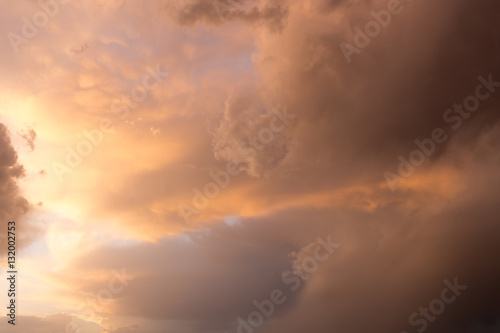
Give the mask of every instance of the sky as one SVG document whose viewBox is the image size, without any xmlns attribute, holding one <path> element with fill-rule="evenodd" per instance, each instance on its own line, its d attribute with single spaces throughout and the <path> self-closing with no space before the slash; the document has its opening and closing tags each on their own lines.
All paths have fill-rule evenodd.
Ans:
<svg viewBox="0 0 500 333">
<path fill-rule="evenodd" d="M 491 333 L 500 331 L 499 202 L 500 174 L 500 2 L 492 0 L 196 0 L 39 0 L 0 1 L 0 74 L 0 297 L 3 310 L 0 331 L 22 333 L 288 333 L 292 332 L 375 333 Z M 9 221 L 16 221 L 16 318 L 10 324 L 7 236 Z"/>
</svg>

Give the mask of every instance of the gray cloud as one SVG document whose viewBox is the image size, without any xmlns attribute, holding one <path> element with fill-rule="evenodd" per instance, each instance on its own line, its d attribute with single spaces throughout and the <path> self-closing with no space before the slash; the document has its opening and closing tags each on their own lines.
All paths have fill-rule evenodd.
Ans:
<svg viewBox="0 0 500 333">
<path fill-rule="evenodd" d="M 26 128 L 26 129 L 21 130 L 18 134 L 25 140 L 26 144 L 30 149 L 32 152 L 35 148 L 35 140 L 37 135 L 34 129 L 30 128 Z"/>
<path fill-rule="evenodd" d="M 7 228 L 7 222 L 19 219 L 28 211 L 29 207 L 28 201 L 21 195 L 17 184 L 18 180 L 24 177 L 25 173 L 24 167 L 18 163 L 18 156 L 12 145 L 9 133 L 5 125 L 0 124 L 0 204 L 0 225 L 2 229 L 1 233 L 5 236 Z M 6 249 L 7 248 L 2 248 L 2 254 Z"/>
<path fill-rule="evenodd" d="M 288 10 L 286 1 L 268 1 L 257 3 L 244 0 L 219 0 L 217 1 L 192 1 L 180 4 L 173 2 L 168 2 L 163 8 L 172 19 L 180 25 L 187 26 L 191 26 L 199 22 L 211 25 L 220 25 L 230 21 L 240 21 L 254 25 L 263 25 L 273 32 L 279 32 L 285 27 Z"/>
</svg>

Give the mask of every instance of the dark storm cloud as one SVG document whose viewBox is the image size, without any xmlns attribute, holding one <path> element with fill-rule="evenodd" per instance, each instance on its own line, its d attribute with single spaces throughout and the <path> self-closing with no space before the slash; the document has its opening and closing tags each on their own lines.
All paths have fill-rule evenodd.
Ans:
<svg viewBox="0 0 500 333">
<path fill-rule="evenodd" d="M 499 56 L 492 29 L 496 23 L 499 4 L 495 2 L 447 1 L 432 5 L 426 2 L 403 3 L 406 9 L 398 16 L 393 15 L 392 22 L 359 53 L 353 55 L 352 63 L 348 64 L 339 47 L 340 42 L 353 43 L 352 26 L 363 26 L 372 19 L 369 11 L 386 9 L 386 3 L 381 1 L 351 9 L 339 8 L 340 22 L 317 14 L 318 25 L 310 21 L 307 30 L 291 25 L 276 42 L 262 52 L 260 65 L 264 76 L 268 70 L 280 78 L 275 93 L 284 98 L 284 104 L 300 119 L 296 131 L 294 153 L 298 164 L 308 164 L 321 158 L 324 166 L 327 162 L 344 181 L 361 175 L 371 178 L 379 177 L 385 169 L 397 166 L 397 156 L 415 149 L 414 139 L 428 137 L 435 127 L 449 128 L 450 124 L 443 121 L 443 112 L 473 93 L 480 75 L 486 78 L 490 75 L 500 83 Z M 467 121 L 467 125 L 476 124 L 484 128 L 497 119 L 500 94 L 495 93 L 482 105 L 480 110 Z M 329 174 L 329 183 L 339 180 L 334 174 Z"/>
<path fill-rule="evenodd" d="M 353 27 L 358 26 L 364 29 L 365 24 L 374 19 L 369 12 L 387 9 L 387 1 L 375 1 L 335 7 L 329 11 L 320 11 L 325 2 L 314 2 L 315 7 L 308 10 L 295 3 L 289 15 L 287 28 L 280 34 L 263 43 L 255 63 L 264 78 L 262 86 L 268 95 L 277 96 L 290 113 L 298 116 L 292 128 L 293 138 L 285 149 L 269 149 L 260 153 L 254 163 L 270 161 L 262 164 L 264 170 L 277 174 L 292 174 L 297 182 L 283 182 L 283 191 L 297 193 L 369 182 L 373 184 L 385 181 L 383 175 L 385 171 L 395 172 L 399 164 L 398 155 L 408 158 L 409 153 L 417 147 L 413 141 L 429 138 L 434 128 L 443 128 L 449 137 L 454 136 L 453 123 L 444 119 L 445 112 L 475 92 L 480 77 L 500 83 L 498 36 L 494 29 L 498 16 L 499 3 L 494 2 L 446 1 L 431 5 L 426 2 L 401 2 L 402 13 L 392 16 L 391 23 L 358 54 L 352 54 L 352 62 L 348 64 L 339 46 L 343 42 L 353 43 Z M 228 142 L 238 142 L 244 132 L 250 131 L 248 107 L 228 104 L 231 109 L 229 127 L 222 123 L 214 138 L 214 147 L 227 147 L 223 154 L 216 149 L 215 155 L 238 163 L 236 144 L 228 151 Z M 463 119 L 460 131 L 472 126 L 479 131 L 488 127 L 497 120 L 500 106 L 500 91 L 495 91 L 469 118 Z M 259 97 L 254 94 L 243 94 L 232 99 L 236 101 L 251 97 L 255 106 L 267 97 Z M 428 159 L 433 164 L 448 147 L 449 139 Z M 266 190 L 276 191 L 276 183 Z M 261 116 L 256 112 L 254 118 Z"/>
<path fill-rule="evenodd" d="M 14 220 L 22 216 L 28 211 L 29 205 L 26 199 L 20 195 L 17 181 L 25 175 L 24 167 L 17 162 L 18 156 L 12 145 L 9 133 L 5 125 L 0 124 L 0 202 L 0 219 L 2 226 L 5 226 L 4 230 L 6 230 L 6 225 L 7 221 Z"/>
<path fill-rule="evenodd" d="M 363 27 L 370 19 L 369 11 L 384 9 L 387 3 L 381 1 L 353 9 L 338 22 L 331 23 L 331 33 L 317 26 L 317 33 L 299 35 L 294 43 L 286 41 L 270 48 L 267 57 L 274 53 L 290 54 L 287 64 L 280 73 L 289 87 L 278 86 L 277 90 L 288 97 L 288 104 L 299 120 L 295 135 L 297 163 L 309 165 L 302 174 L 311 182 L 287 186 L 293 192 L 335 184 L 347 184 L 361 180 L 377 181 L 384 169 L 396 168 L 398 154 L 406 154 L 415 149 L 414 140 L 426 138 L 435 127 L 450 128 L 443 120 L 443 112 L 473 93 L 480 75 L 486 78 L 490 73 L 496 82 L 500 82 L 500 64 L 497 41 L 498 2 L 445 1 L 438 4 L 426 2 L 403 3 L 407 8 L 359 53 L 353 55 L 352 63 L 348 65 L 338 45 L 343 41 L 352 43 L 352 35 L 346 32 L 356 25 Z M 409 325 L 408 316 L 440 295 L 444 280 L 458 276 L 458 280 L 471 287 L 447 309 L 435 323 L 430 323 L 426 332 L 489 332 L 498 326 L 499 310 L 497 281 L 500 273 L 496 258 L 500 250 L 494 235 L 498 234 L 498 152 L 498 121 L 500 105 L 500 95 L 498 90 L 456 132 L 449 131 L 451 137 L 425 167 L 433 172 L 444 165 L 460 172 L 457 182 L 464 189 L 449 206 L 443 198 L 437 199 L 438 212 L 431 214 L 419 213 L 433 206 L 432 201 L 422 200 L 422 192 L 399 193 L 390 199 L 392 204 L 376 210 L 375 216 L 359 217 L 367 223 L 377 225 L 384 236 L 374 250 L 365 246 L 342 267 L 333 267 L 300 306 L 268 330 L 274 332 L 330 332 L 336 329 L 340 332 L 415 332 L 416 328 Z M 410 204 L 416 208 L 409 215 L 397 213 L 399 204 Z M 330 171 L 310 163 L 321 158 L 323 163 L 331 166 Z M 278 60 L 269 66 L 262 65 L 265 70 L 282 66 Z M 435 174 L 432 178 L 438 183 L 444 175 Z"/>
<path fill-rule="evenodd" d="M 482 144 L 478 147 L 460 147 L 461 153 L 445 156 L 449 163 L 460 163 L 464 172 L 460 178 L 466 189 L 452 201 L 438 200 L 439 210 L 430 209 L 431 203 L 413 197 L 403 198 L 399 204 L 379 209 L 374 213 L 347 217 L 378 231 L 363 234 L 356 230 L 352 230 L 350 241 L 360 245 L 352 251 L 344 251 L 350 246 L 348 242 L 343 243 L 342 263 L 330 264 L 305 292 L 302 303 L 265 332 L 300 332 L 306 330 L 317 332 L 331 332 L 332 328 L 344 332 L 415 332 L 424 326 L 409 324 L 409 316 L 423 307 L 429 307 L 430 302 L 441 297 L 445 279 L 452 281 L 456 276 L 459 284 L 469 286 L 432 322 L 428 320 L 425 332 L 447 332 L 474 333 L 493 332 L 500 323 L 499 311 L 500 307 L 498 282 L 500 271 L 497 261 L 500 246 L 496 239 L 500 228 L 498 221 L 498 190 L 500 178 L 496 170 L 499 165 L 498 157 L 484 154 L 496 150 L 499 146 L 498 138 L 500 126 L 481 137 Z M 413 199 L 419 208 L 405 213 L 401 206 L 409 199 Z M 459 145 L 458 139 L 453 146 Z"/>
<path fill-rule="evenodd" d="M 275 193 L 301 193 L 362 183 L 366 185 L 381 182 L 384 170 L 397 167 L 397 156 L 411 152 L 415 147 L 414 140 L 429 137 L 433 129 L 441 127 L 449 130 L 450 124 L 443 119 L 444 112 L 474 93 L 480 76 L 500 82 L 497 21 L 500 4 L 494 1 L 447 1 L 438 4 L 427 2 L 401 2 L 405 10 L 392 17 L 392 22 L 348 63 L 339 46 L 342 42 L 353 43 L 353 26 L 362 27 L 373 18 L 369 11 L 386 9 L 388 2 L 376 1 L 348 6 L 322 2 L 311 12 L 301 11 L 300 4 L 290 11 L 285 29 L 269 43 L 263 45 L 256 64 L 264 77 L 264 85 L 284 101 L 291 113 L 298 115 L 290 155 L 279 162 L 283 170 L 293 166 L 296 170 L 292 181 L 271 179 L 259 189 L 270 198 Z M 344 332 L 384 332 L 417 331 L 408 322 L 409 315 L 439 296 L 445 279 L 455 279 L 470 287 L 433 323 L 429 323 L 428 331 L 486 332 L 496 325 L 499 306 L 497 281 L 500 274 L 496 258 L 500 252 L 494 235 L 498 234 L 498 161 L 496 150 L 498 143 L 499 92 L 494 92 L 470 118 L 464 119 L 460 130 L 447 132 L 451 137 L 430 160 L 425 169 L 437 183 L 449 176 L 438 172 L 439 168 L 448 168 L 457 172 L 458 191 L 447 189 L 454 201 L 418 187 L 395 195 L 376 190 L 374 198 L 386 197 L 388 201 L 370 214 L 347 214 L 348 219 L 372 228 L 373 233 L 361 233 L 359 229 L 347 228 L 351 241 L 359 244 L 343 261 L 321 271 L 294 309 L 268 329 L 273 332 L 330 332 L 335 329 Z M 237 141 L 241 135 L 237 128 L 248 130 L 248 108 L 240 106 L 231 111 L 231 126 L 221 126 L 215 137 L 215 144 L 225 145 L 230 137 Z M 320 6 L 329 6 L 331 10 L 322 12 Z M 269 159 L 277 152 L 270 150 Z M 224 158 L 232 159 L 230 152 Z"/>
<path fill-rule="evenodd" d="M 7 241 L 7 222 L 16 220 L 17 244 L 18 249 L 26 247 L 34 241 L 42 232 L 42 226 L 25 219 L 25 215 L 29 211 L 30 207 L 29 203 L 20 192 L 18 183 L 25 175 L 25 170 L 23 166 L 18 163 L 18 155 L 12 145 L 9 131 L 5 125 L 0 124 L 0 228 L 1 244 L 5 245 L 4 241 Z M 7 246 L 2 246 L 1 251 L 2 255 L 6 254 Z"/>
</svg>

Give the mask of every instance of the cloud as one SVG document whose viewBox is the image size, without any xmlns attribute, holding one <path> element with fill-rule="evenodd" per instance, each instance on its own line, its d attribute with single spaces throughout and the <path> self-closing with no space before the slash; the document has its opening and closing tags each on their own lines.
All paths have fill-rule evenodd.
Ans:
<svg viewBox="0 0 500 333">
<path fill-rule="evenodd" d="M 293 121 L 296 115 L 288 114 L 286 107 L 277 105 L 259 105 L 262 99 L 257 94 L 253 95 L 247 96 L 229 97 L 225 104 L 224 114 L 214 134 L 213 141 L 215 157 L 220 160 L 233 162 L 239 165 L 240 169 L 245 170 L 251 176 L 258 177 L 271 172 L 286 158 L 292 140 L 285 133 L 290 131 L 293 126 Z"/>
<path fill-rule="evenodd" d="M 25 170 L 23 166 L 18 163 L 18 156 L 12 145 L 9 132 L 4 124 L 0 124 L 0 184 L 3 184 L 0 188 L 0 224 L 2 228 L 1 232 L 6 238 L 7 221 L 17 221 L 25 215 L 29 209 L 29 203 L 21 194 L 18 185 L 19 180 L 23 178 L 25 174 Z M 25 233 L 26 240 L 31 239 Z M 2 252 L 7 250 L 3 247 Z"/>
<path fill-rule="evenodd" d="M 123 248 L 116 247 L 100 248 L 90 252 L 74 261 L 68 268 L 53 276 L 64 284 L 79 285 L 77 296 L 84 300 L 107 285 L 105 279 L 82 279 L 80 273 L 86 270 L 90 276 L 109 275 L 111 264 L 116 267 L 123 267 L 127 275 L 134 276 L 121 293 L 114 296 L 115 302 L 97 309 L 106 317 L 109 313 L 160 320 L 172 320 L 184 322 L 189 326 L 193 325 L 202 330 L 221 328 L 228 324 L 240 313 L 246 313 L 251 309 L 254 298 L 264 298 L 280 280 L 280 268 L 284 269 L 288 264 L 287 254 L 292 246 L 273 244 L 266 239 L 258 240 L 256 232 L 253 236 L 246 235 L 243 229 L 232 229 L 222 226 L 208 234 L 196 233 L 164 240 L 156 244 L 140 244 Z M 151 257 L 154 261 L 142 262 L 138 259 L 143 256 Z M 161 262 L 166 264 L 152 266 L 152 262 Z M 144 289 L 144 283 L 150 287 Z M 107 254 L 101 257 L 104 250 Z"/>
<path fill-rule="evenodd" d="M 455 103 L 473 93 L 480 75 L 499 77 L 495 47 L 489 27 L 493 25 L 494 16 L 486 16 L 480 25 L 475 24 L 475 18 L 496 8 L 494 3 L 477 5 L 470 2 L 444 2 L 431 9 L 424 3 L 404 3 L 404 11 L 393 19 L 386 29 L 348 63 L 338 45 L 342 42 L 353 43 L 353 26 L 362 26 L 371 20 L 370 11 L 384 10 L 386 3 L 381 1 L 350 8 L 339 7 L 329 12 L 319 12 L 297 2 L 291 9 L 287 28 L 281 35 L 268 37 L 262 44 L 256 63 L 269 90 L 280 96 L 290 112 L 299 115 L 288 160 L 296 168 L 303 168 L 302 176 L 307 177 L 315 168 L 326 177 L 316 177 L 311 186 L 321 186 L 318 182 L 331 186 L 339 182 L 353 182 L 356 178 L 365 181 L 375 181 L 383 171 L 397 165 L 397 156 L 414 150 L 414 139 L 428 137 L 433 128 L 449 126 L 443 119 L 443 113 Z M 490 120 L 497 120 L 498 94 L 486 102 L 468 122 L 467 126 L 487 127 Z M 470 66 L 459 67 L 464 61 Z M 477 52 L 486 48 L 489 52 Z"/>
<path fill-rule="evenodd" d="M 28 128 L 20 131 L 18 134 L 25 140 L 26 144 L 30 149 L 32 152 L 35 148 L 35 142 L 34 144 L 37 135 L 33 128 Z"/>
<path fill-rule="evenodd" d="M 22 47 L 20 55 L 6 53 L 1 56 L 6 75 L 0 82 L 10 123 L 36 122 L 37 149 L 26 156 L 28 170 L 47 170 L 47 175 L 25 183 L 32 198 L 44 197 L 44 207 L 63 223 L 52 222 L 46 240 L 65 239 L 46 247 L 65 258 L 64 264 L 41 274 L 47 283 L 62 287 L 45 299 L 52 313 L 54 304 L 72 314 L 78 305 L 107 286 L 113 270 L 123 268 L 137 277 L 107 305 L 97 309 L 102 325 L 111 332 L 215 332 L 235 330 L 238 316 L 244 317 L 256 309 L 251 302 L 266 299 L 274 288 L 287 288 L 280 275 L 291 267 L 296 253 L 301 258 L 312 250 L 310 244 L 319 236 L 329 235 L 343 247 L 315 271 L 261 329 L 265 332 L 413 332 L 408 316 L 440 295 L 444 280 L 456 278 L 470 287 L 427 328 L 426 332 L 484 333 L 498 328 L 498 236 L 499 140 L 498 112 L 500 92 L 496 91 L 454 131 L 442 115 L 476 91 L 480 76 L 500 82 L 498 18 L 500 3 L 465 0 L 443 0 L 438 3 L 401 1 L 402 11 L 348 61 L 340 46 L 343 42 L 355 45 L 356 31 L 375 19 L 372 13 L 387 9 L 388 1 L 347 1 L 222 2 L 230 7 L 218 8 L 212 1 L 152 3 L 87 1 L 67 4 L 44 30 Z M 23 216 L 30 206 L 17 187 L 24 173 L 4 125 L 0 129 L 2 221 Z M 400 155 L 406 158 L 435 128 L 444 128 L 449 138 L 392 193 L 383 176 L 387 170 L 396 172 Z M 103 117 L 113 120 L 114 130 L 59 184 L 51 174 L 51 162 L 65 162 L 68 146 L 74 149 L 89 130 L 95 129 Z M 193 205 L 195 192 L 214 180 L 209 173 L 224 170 L 228 161 L 236 162 L 243 171 L 186 225 L 178 211 L 179 204 Z M 145 74 L 145 67 L 160 64 L 171 75 L 124 119 L 110 106 L 131 92 Z M 248 144 L 269 126 L 278 108 L 296 116 L 250 159 L 239 152 L 241 142 Z M 20 28 L 18 19 L 38 9 L 36 2 L 17 2 L 1 24 L 7 31 Z M 61 322 L 68 317 L 49 317 L 45 322 Z M 42 324 L 43 320 L 21 318 L 26 322 Z M 228 215 L 238 220 L 237 224 L 226 223 Z"/>
<path fill-rule="evenodd" d="M 282 30 L 286 23 L 286 18 L 288 13 L 287 2 L 282 0 L 276 1 L 267 1 L 256 3 L 258 4 L 243 0 L 219 0 L 215 1 L 193 1 L 180 4 L 172 2 L 168 2 L 164 8 L 169 16 L 177 23 L 184 26 L 191 26 L 199 22 L 211 25 L 220 25 L 226 23 L 226 21 L 241 21 L 248 24 L 255 25 L 263 25 L 273 32 L 278 32 Z"/>
<path fill-rule="evenodd" d="M 127 326 L 118 328 L 114 330 L 105 331 L 105 333 L 131 333 L 138 332 L 138 326 L 136 325 L 130 325 L 132 326 Z"/>
<path fill-rule="evenodd" d="M 469 287 L 426 331 L 433 332 L 452 330 L 463 333 L 477 332 L 477 327 L 483 327 L 485 333 L 491 330 L 497 320 L 494 300 L 498 298 L 496 284 L 500 273 L 495 262 L 499 249 L 495 237 L 499 230 L 496 221 L 498 177 L 498 157 L 490 153 L 497 150 L 500 126 L 482 133 L 478 143 L 462 144 L 461 138 L 455 139 L 439 164 L 458 170 L 463 189 L 449 193 L 403 193 L 387 205 L 381 205 L 371 212 L 345 207 L 317 209 L 289 209 L 269 216 L 240 219 L 240 225 L 230 227 L 221 222 L 217 227 L 164 240 L 158 243 L 116 248 L 99 249 L 76 260 L 66 273 L 76 279 L 71 283 L 89 291 L 98 291 L 103 282 L 79 278 L 83 272 L 96 276 L 112 267 L 127 267 L 127 272 L 137 276 L 124 292 L 116 297 L 116 303 L 108 311 L 119 314 L 150 318 L 159 321 L 174 318 L 196 326 L 196 331 L 235 330 L 236 318 L 248 316 L 254 309 L 252 302 L 265 300 L 276 287 L 288 291 L 291 285 L 281 281 L 281 274 L 290 268 L 294 261 L 293 252 L 302 256 L 311 250 L 310 243 L 318 237 L 329 236 L 343 246 L 302 283 L 300 291 L 287 293 L 288 301 L 266 324 L 262 331 L 283 332 L 299 332 L 307 328 L 326 333 L 334 326 L 346 332 L 357 332 L 369 329 L 374 332 L 413 330 L 407 319 L 410 315 L 439 296 L 445 279 L 451 281 L 457 276 L 459 282 Z M 139 258 L 152 258 L 149 263 Z M 61 281 L 73 281 L 68 276 Z"/>
<path fill-rule="evenodd" d="M 0 327 L 6 330 L 6 331 L 14 329 L 20 333 L 28 333 L 33 332 L 42 333 L 65 332 L 72 329 L 77 326 L 66 326 L 71 323 L 77 325 L 81 332 L 90 333 L 99 333 L 103 331 L 103 328 L 96 324 L 84 321 L 80 319 L 73 319 L 72 316 L 65 314 L 59 313 L 57 314 L 47 315 L 43 317 L 27 316 L 22 315 L 17 317 L 15 326 L 8 324 L 6 319 L 0 323 Z"/>
</svg>

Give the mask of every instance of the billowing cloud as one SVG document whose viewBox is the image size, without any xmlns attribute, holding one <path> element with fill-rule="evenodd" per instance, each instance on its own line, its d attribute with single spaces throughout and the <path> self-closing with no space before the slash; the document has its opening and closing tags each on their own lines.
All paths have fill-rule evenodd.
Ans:
<svg viewBox="0 0 500 333">
<path fill-rule="evenodd" d="M 23 219 L 30 207 L 30 205 L 27 200 L 20 191 L 18 183 L 25 175 L 25 169 L 18 161 L 18 155 L 12 145 L 11 136 L 6 126 L 0 123 L 0 203 L 0 225 L 2 229 L 0 233 L 2 237 L 2 244 L 7 244 L 7 225 L 9 221 L 22 222 L 17 224 L 18 234 L 23 242 L 17 246 L 28 246 L 39 234 L 40 228 L 35 226 L 35 224 Z M 7 246 L 2 246 L 2 254 L 6 254 L 7 250 Z"/>
<path fill-rule="evenodd" d="M 23 166 L 18 163 L 18 157 L 16 152 L 12 146 L 9 133 L 5 125 L 0 124 L 0 155 L 1 167 L 0 172 L 2 187 L 1 198 L 2 205 L 0 209 L 1 215 L 1 220 L 12 220 L 24 214 L 28 209 L 28 202 L 20 195 L 17 182 L 25 173 Z"/>
</svg>

